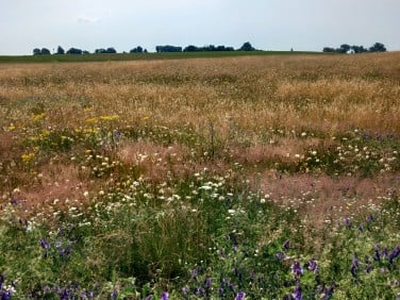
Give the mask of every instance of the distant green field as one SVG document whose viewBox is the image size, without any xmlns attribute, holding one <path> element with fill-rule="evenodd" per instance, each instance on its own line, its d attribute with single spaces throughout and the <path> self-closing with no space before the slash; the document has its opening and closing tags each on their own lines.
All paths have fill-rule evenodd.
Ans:
<svg viewBox="0 0 400 300">
<path fill-rule="evenodd" d="M 127 53 L 109 54 L 98 54 L 76 55 L 39 55 L 35 56 L 31 55 L 21 56 L 0 56 L 0 63 L 36 63 L 59 62 L 85 62 L 118 61 L 141 60 L 177 59 L 193 58 L 223 57 L 265 55 L 287 55 L 310 54 L 316 54 L 320 52 L 283 51 L 229 51 L 223 52 L 195 52 L 163 53 L 137 53 L 131 54 Z"/>
</svg>

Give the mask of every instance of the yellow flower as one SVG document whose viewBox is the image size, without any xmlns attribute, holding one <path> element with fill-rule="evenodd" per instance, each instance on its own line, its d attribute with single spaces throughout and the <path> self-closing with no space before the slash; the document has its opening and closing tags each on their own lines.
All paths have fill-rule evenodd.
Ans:
<svg viewBox="0 0 400 300">
<path fill-rule="evenodd" d="M 48 136 L 50 133 L 51 132 L 46 129 L 43 129 L 41 132 L 41 136 L 44 137 Z"/>
<path fill-rule="evenodd" d="M 118 119 L 119 117 L 117 115 L 114 115 L 110 116 L 101 116 L 98 118 L 102 121 L 113 121 Z"/>
<path fill-rule="evenodd" d="M 24 154 L 20 157 L 22 158 L 22 162 L 25 164 L 29 164 L 34 157 L 35 157 L 35 153 L 26 153 L 28 154 Z"/>
<path fill-rule="evenodd" d="M 8 126 L 8 130 L 11 131 L 12 131 L 16 128 L 14 124 L 12 123 Z"/>
<path fill-rule="evenodd" d="M 95 118 L 90 118 L 86 119 L 86 122 L 89 123 L 96 123 L 97 122 L 97 118 L 93 117 Z"/>
<path fill-rule="evenodd" d="M 42 113 L 40 114 L 34 115 L 33 117 L 33 121 L 39 121 L 43 119 L 44 117 L 45 119 L 46 113 Z"/>
<path fill-rule="evenodd" d="M 145 116 L 141 119 L 144 121 L 149 119 L 151 117 L 147 116 Z"/>
</svg>

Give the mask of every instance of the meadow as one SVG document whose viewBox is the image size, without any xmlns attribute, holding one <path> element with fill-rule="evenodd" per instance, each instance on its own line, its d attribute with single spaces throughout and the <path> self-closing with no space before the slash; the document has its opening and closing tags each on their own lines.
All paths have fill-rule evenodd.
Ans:
<svg viewBox="0 0 400 300">
<path fill-rule="evenodd" d="M 88 62 L 0 63 L 0 299 L 372 299 L 396 299 L 400 294 L 400 52 L 352 55 L 267 55 Z"/>
</svg>

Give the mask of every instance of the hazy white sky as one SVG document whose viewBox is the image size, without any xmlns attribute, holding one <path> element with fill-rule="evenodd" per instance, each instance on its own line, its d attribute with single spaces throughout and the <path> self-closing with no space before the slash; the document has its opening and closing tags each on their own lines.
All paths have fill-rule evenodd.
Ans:
<svg viewBox="0 0 400 300">
<path fill-rule="evenodd" d="M 381 42 L 390 50 L 400 50 L 400 0 L 214 0 L 49 0 L 1 0 L 0 8 L 0 55 L 31 54 L 33 49 L 45 47 L 52 51 L 59 45 L 66 50 L 73 47 L 92 52 L 98 48 L 114 47 L 118 52 L 128 51 L 139 45 L 153 52 L 156 45 L 174 45 L 184 47 L 191 44 L 198 46 L 211 45 L 223 45 L 238 48 L 248 40 L 256 48 L 266 50 L 304 50 L 321 51 L 324 46 L 338 47 L 344 43 L 359 45 L 369 47 L 376 42 Z"/>
</svg>

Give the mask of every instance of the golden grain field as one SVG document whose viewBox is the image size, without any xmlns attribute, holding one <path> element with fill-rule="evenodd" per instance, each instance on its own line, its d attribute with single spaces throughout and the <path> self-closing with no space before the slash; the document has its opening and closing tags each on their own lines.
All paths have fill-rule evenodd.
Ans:
<svg viewBox="0 0 400 300">
<path fill-rule="evenodd" d="M 379 54 L 351 55 L 258 56 L 248 57 L 119 62 L 82 63 L 0 64 L 0 192 L 5 203 L 16 190 L 29 205 L 39 208 L 58 200 L 66 206 L 65 198 L 84 200 L 83 192 L 96 193 L 107 188 L 121 171 L 113 171 L 111 177 L 94 179 L 76 162 L 92 150 L 82 144 L 71 141 L 67 151 L 58 151 L 53 144 L 55 138 L 62 146 L 65 140 L 106 131 L 106 135 L 117 131 L 123 133 L 108 158 L 124 166 L 140 164 L 140 176 L 159 182 L 170 176 L 183 177 L 206 167 L 217 172 L 240 165 L 243 175 L 251 184 L 285 205 L 287 199 L 319 199 L 305 214 L 327 214 L 334 206 L 338 213 L 350 205 L 373 204 L 395 184 L 399 174 L 396 149 L 400 135 L 400 52 Z M 316 159 L 312 168 L 306 165 L 311 153 L 335 150 L 335 154 L 349 157 L 341 142 L 354 132 L 373 137 L 374 144 L 350 144 L 355 153 L 350 160 L 349 165 L 358 159 L 358 153 L 376 158 L 376 165 L 361 168 L 369 168 L 366 177 L 357 167 L 329 172 L 329 166 L 318 163 L 326 156 Z M 347 193 L 356 195 L 358 203 L 343 203 L 343 196 Z M 385 147 L 378 148 L 379 137 L 385 137 Z M 369 154 L 369 147 L 375 147 L 376 154 Z"/>
</svg>

